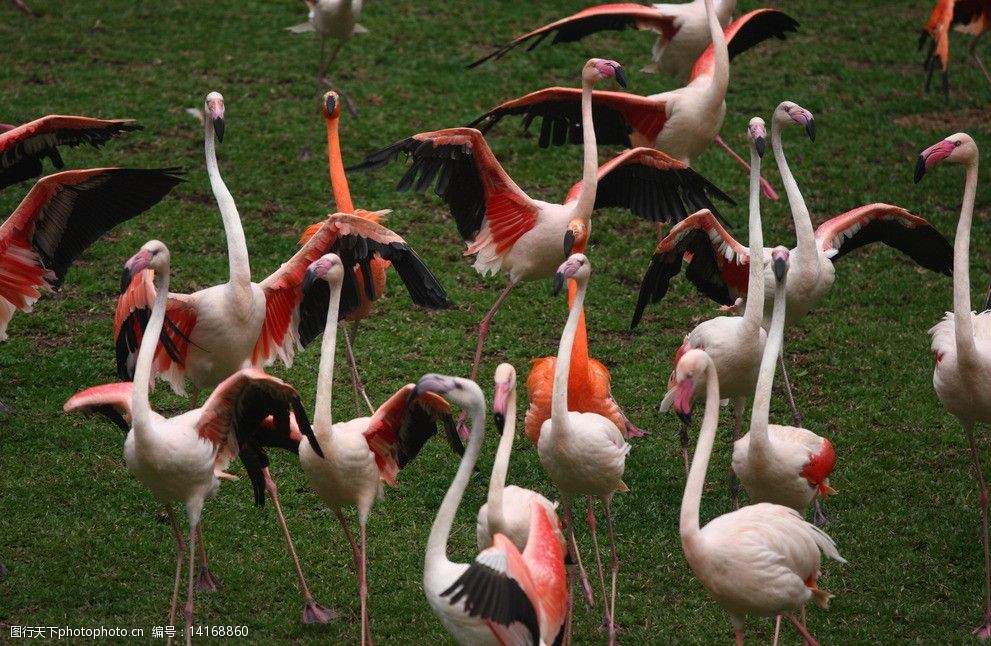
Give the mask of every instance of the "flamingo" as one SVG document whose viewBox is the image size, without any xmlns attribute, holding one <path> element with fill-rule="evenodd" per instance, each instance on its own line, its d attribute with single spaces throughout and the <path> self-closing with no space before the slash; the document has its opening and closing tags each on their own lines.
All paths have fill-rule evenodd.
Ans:
<svg viewBox="0 0 991 646">
<path fill-rule="evenodd" d="M 783 39 L 786 33 L 797 29 L 798 23 L 784 13 L 769 8 L 753 11 L 734 21 L 724 32 L 720 25 L 711 0 L 705 0 L 709 35 L 712 44 L 695 63 L 689 84 L 680 88 L 644 97 L 625 93 L 595 92 L 591 96 L 596 131 L 604 144 L 653 147 L 686 164 L 692 163 L 719 135 L 726 112 L 725 101 L 729 79 L 729 63 L 733 56 L 772 36 Z M 546 147 L 551 144 L 577 143 L 584 130 L 582 123 L 592 121 L 578 115 L 579 95 L 574 89 L 555 87 L 541 90 L 504 103 L 475 119 L 471 124 L 486 133 L 507 115 L 524 115 L 524 127 L 537 117 L 543 117 L 539 146 Z M 768 183 L 762 182 L 765 195 L 773 200 L 778 197 Z M 719 139 L 719 143 L 743 166 L 748 166 Z"/>
<path fill-rule="evenodd" d="M 304 291 L 321 279 L 329 287 L 330 295 L 321 352 L 313 426 L 317 446 L 309 438 L 303 437 L 298 445 L 299 460 L 312 488 L 335 513 L 351 545 L 359 580 L 363 645 L 372 641 L 367 606 L 367 578 L 366 527 L 372 506 L 381 492 L 381 480 L 397 487 L 396 477 L 400 469 L 415 457 L 427 439 L 436 433 L 437 421 L 442 420 L 453 446 L 459 448 L 448 404 L 440 397 L 415 393 L 413 383 L 401 388 L 370 416 L 333 424 L 331 409 L 334 358 L 339 309 L 346 264 L 336 254 L 326 254 L 309 265 L 303 283 Z M 350 505 L 357 506 L 360 546 L 355 542 L 341 509 Z"/>
<path fill-rule="evenodd" d="M 98 148 L 114 137 L 124 132 L 140 130 L 140 126 L 130 119 L 105 120 L 82 116 L 62 115 L 48 115 L 27 123 L 0 131 L 0 189 L 15 183 L 40 176 L 43 171 L 43 159 L 48 158 L 54 167 L 60 170 L 65 167 L 58 146 L 74 147 L 86 143 Z"/>
<path fill-rule="evenodd" d="M 770 401 L 776 361 L 783 344 L 786 299 L 785 295 L 789 255 L 787 248 L 777 247 L 771 253 L 771 260 L 776 280 L 773 314 L 760 364 L 760 371 L 755 390 L 750 432 L 741 438 L 734 440 L 732 468 L 753 502 L 767 502 L 795 509 L 802 516 L 819 493 L 825 499 L 835 491 L 829 485 L 828 478 L 835 464 L 835 451 L 830 441 L 804 428 L 768 424 Z M 814 524 L 822 526 L 827 520 L 817 505 Z"/>
<path fill-rule="evenodd" d="M 146 268 L 154 269 L 157 295 L 148 324 L 148 333 L 143 340 L 138 355 L 131 401 L 132 427 L 125 442 L 124 453 L 128 468 L 165 507 L 177 540 L 177 566 L 168 624 L 173 625 L 177 607 L 184 547 L 178 522 L 172 509 L 172 502 L 184 502 L 190 527 L 187 599 L 185 607 L 186 643 L 191 645 L 194 602 L 194 565 L 197 537 L 200 533 L 200 517 L 205 500 L 215 495 L 219 485 L 215 470 L 224 470 L 229 462 L 237 456 L 239 430 L 259 424 L 270 415 L 278 419 L 288 419 L 289 409 L 302 410 L 298 395 L 291 386 L 258 370 L 246 369 L 233 374 L 217 387 L 202 407 L 168 419 L 151 410 L 148 398 L 155 350 L 165 319 L 169 282 L 169 250 L 161 241 L 151 240 L 126 263 L 122 277 L 122 288 L 129 285 L 134 275 Z M 300 419 L 304 434 L 312 436 L 310 426 Z M 320 452 L 318 444 L 313 450 Z"/>
<path fill-rule="evenodd" d="M 366 29 L 357 23 L 362 9 L 362 0 L 304 0 L 309 10 L 308 21 L 286 28 L 293 33 L 316 32 L 320 40 L 320 66 L 317 76 L 317 95 L 320 96 L 320 88 L 325 84 L 334 89 L 343 97 L 349 110 L 353 116 L 357 116 L 357 111 L 351 99 L 327 79 L 327 71 L 341 49 L 354 34 L 368 33 Z M 325 58 L 326 43 L 328 38 L 338 41 L 329 56 Z M 307 160 L 310 156 L 310 147 L 308 142 L 300 152 L 300 159 Z"/>
<path fill-rule="evenodd" d="M 748 287 L 755 295 L 747 301 L 742 317 L 721 316 L 702 322 L 685 337 L 675 356 L 675 368 L 668 379 L 668 392 L 661 405 L 662 410 L 669 408 L 677 392 L 675 381 L 678 360 L 690 349 L 704 349 L 712 361 L 724 387 L 721 394 L 732 401 L 734 410 L 734 443 L 740 436 L 745 399 L 752 395 L 758 382 L 758 372 L 766 341 L 766 334 L 762 326 L 764 269 L 761 263 L 752 263 L 749 267 Z M 753 117 L 748 124 L 748 136 L 751 152 L 751 175 L 749 220 L 750 256 L 763 256 L 763 239 L 760 212 L 759 182 L 761 159 L 765 146 L 766 134 L 765 123 L 760 117 Z M 689 469 L 687 419 L 681 428 L 680 437 L 686 475 Z M 735 508 L 738 507 L 736 479 L 731 470 L 730 481 L 730 492 Z"/>
<path fill-rule="evenodd" d="M 239 456 L 244 464 L 254 487 L 255 504 L 260 507 L 264 505 L 264 492 L 270 496 L 291 558 L 293 562 L 304 604 L 302 615 L 302 624 L 327 623 L 337 616 L 336 612 L 322 606 L 315 601 L 306 582 L 279 500 L 276 484 L 270 473 L 266 447 L 274 446 L 298 453 L 298 445 L 307 426 L 302 429 L 293 416 L 287 424 L 278 422 L 272 417 L 267 417 L 257 429 L 265 432 L 257 433 L 253 427 L 239 430 Z M 62 406 L 65 412 L 81 412 L 102 414 L 127 434 L 131 424 L 132 382 L 119 382 L 88 388 L 74 395 Z M 220 584 L 208 569 L 202 531 L 197 538 L 200 546 L 200 560 L 196 590 L 217 590 Z M 238 479 L 222 470 L 214 469 L 218 478 Z"/>
<path fill-rule="evenodd" d="M 504 535 L 521 551 L 525 550 L 530 531 L 530 504 L 533 500 L 543 507 L 553 526 L 558 523 L 555 505 L 544 496 L 532 490 L 505 484 L 516 427 L 517 378 L 515 369 L 511 364 L 503 363 L 498 366 L 495 373 L 495 391 L 493 397 L 493 416 L 501 435 L 490 479 L 487 502 L 480 507 L 477 517 L 476 532 L 478 548 L 484 550 L 493 544 L 493 536 L 498 533 Z"/>
<path fill-rule="evenodd" d="M 584 129 L 583 181 L 572 187 L 562 205 L 530 199 L 503 170 L 479 131 L 471 128 L 454 128 L 419 134 L 368 155 L 364 163 L 350 170 L 369 170 L 381 167 L 404 151 L 413 157 L 414 162 L 396 188 L 424 191 L 436 180 L 436 193 L 448 203 L 460 234 L 468 246 L 464 255 L 477 254 L 474 267 L 482 275 L 507 270 L 509 282 L 481 322 L 470 378 L 475 380 L 490 322 L 516 283 L 551 277 L 562 258 L 562 242 L 567 234 L 564 254 L 585 248 L 593 208 L 607 206 L 624 206 L 644 218 L 661 221 L 679 220 L 686 214 L 682 201 L 694 206 L 713 207 L 707 193 L 729 200 L 712 184 L 682 164 L 657 151 L 641 148 L 625 152 L 597 169 L 596 136 L 593 128 Z M 625 86 L 625 74 L 617 62 L 593 58 L 582 67 L 582 111 L 585 122 L 592 120 L 592 86 L 612 77 Z M 628 180 L 631 174 L 642 179 L 631 192 Z"/>
<path fill-rule="evenodd" d="M 991 349 L 987 346 L 991 335 L 991 313 L 986 311 L 976 315 L 971 309 L 969 270 L 969 246 L 978 178 L 979 151 L 974 140 L 965 133 L 957 133 L 929 147 L 918 156 L 914 181 L 919 182 L 929 169 L 943 160 L 965 166 L 965 187 L 954 247 L 953 266 L 953 311 L 929 330 L 935 359 L 933 382 L 938 398 L 945 408 L 959 420 L 968 440 L 972 462 L 979 485 L 982 516 L 982 535 L 984 552 L 985 608 L 984 623 L 973 631 L 981 639 L 991 638 L 991 559 L 989 555 L 988 494 L 974 436 L 974 424 L 991 422 L 991 401 L 988 386 L 991 381 Z"/>
<path fill-rule="evenodd" d="M 720 395 L 716 368 L 703 349 L 690 349 L 678 363 L 676 379 L 680 393 L 674 407 L 680 414 L 689 415 L 694 390 L 704 374 L 706 392 L 704 417 L 681 505 L 680 528 L 682 546 L 687 562 L 696 576 L 718 604 L 729 614 L 738 646 L 743 644 L 745 620 L 748 615 L 773 616 L 785 612 L 808 644 L 818 644 L 794 614 L 810 600 L 826 609 L 832 595 L 816 586 L 816 580 L 820 572 L 820 551 L 828 557 L 841 563 L 846 562 L 839 554 L 832 539 L 820 529 L 802 519 L 798 512 L 788 507 L 769 503 L 757 503 L 719 516 L 700 528 L 699 520 L 702 491 L 718 423 Z"/>
<path fill-rule="evenodd" d="M 508 44 L 473 62 L 467 66 L 473 68 L 489 60 L 499 59 L 520 45 L 528 44 L 527 51 L 532 50 L 546 38 L 553 35 L 552 45 L 577 41 L 598 31 L 632 29 L 653 31 L 658 35 L 652 50 L 652 63 L 644 68 L 644 72 L 662 72 L 673 75 L 680 81 L 687 81 L 696 61 L 711 42 L 704 0 L 694 0 L 678 4 L 656 4 L 649 6 L 630 3 L 604 4 L 586 8 L 570 16 L 555 21 L 516 38 Z M 736 0 L 716 0 L 713 5 L 718 22 L 724 28 L 728 25 L 736 4 Z"/>
<path fill-rule="evenodd" d="M 588 259 L 582 254 L 572 254 L 559 268 L 555 278 L 555 292 L 568 280 L 574 278 L 577 290 L 561 339 L 555 367 L 551 417 L 543 423 L 537 445 L 540 462 L 561 493 L 562 511 L 570 545 L 574 543 L 572 511 L 574 497 L 581 495 L 598 497 L 603 502 L 610 541 L 611 559 L 611 594 L 605 613 L 610 645 L 616 642 L 615 598 L 618 567 L 611 513 L 611 501 L 614 492 L 630 490 L 622 480 L 626 456 L 630 449 L 618 427 L 608 418 L 595 413 L 568 411 L 568 386 L 571 356 L 591 269 Z M 605 587 L 595 532 L 592 536 L 604 599 Z"/>
<path fill-rule="evenodd" d="M 466 645 L 529 644 L 557 643 L 567 609 L 566 582 L 561 534 L 548 516 L 547 510 L 537 501 L 530 500 L 530 528 L 523 554 L 506 535 L 496 532 L 491 546 L 482 550 L 470 564 L 451 562 L 447 556 L 447 544 L 454 518 L 482 448 L 485 426 L 485 402 L 481 390 L 473 380 L 428 373 L 417 382 L 413 394 L 435 393 L 464 408 L 471 417 L 471 430 L 467 447 L 455 476 L 439 508 L 429 535 L 424 562 L 423 586 L 426 597 L 435 614 L 458 643 Z"/>
<path fill-rule="evenodd" d="M 920 34 L 918 45 L 920 51 L 929 40 L 930 45 L 923 64 L 926 71 L 926 92 L 930 89 L 932 78 L 938 62 L 942 70 L 942 87 L 944 95 L 948 100 L 949 94 L 948 66 L 949 62 L 949 33 L 951 28 L 973 35 L 967 50 L 974 59 L 985 78 L 991 85 L 991 76 L 976 52 L 976 46 L 981 35 L 991 29 L 991 0 L 938 0 L 925 26 Z"/>
<path fill-rule="evenodd" d="M 167 380 L 178 395 L 186 395 L 185 380 L 191 381 L 190 406 L 195 405 L 201 389 L 211 387 L 241 367 L 266 365 L 278 358 L 290 366 L 296 349 L 305 346 L 323 330 L 323 317 L 326 313 L 326 290 L 315 292 L 305 300 L 299 285 L 309 264 L 332 249 L 343 255 L 351 262 L 346 274 L 344 314 L 348 314 L 359 305 L 361 287 L 373 297 L 375 293 L 366 279 L 360 288 L 355 277 L 354 265 L 366 266 L 375 255 L 392 261 L 416 303 L 435 308 L 447 306 L 445 291 L 402 238 L 376 222 L 383 212 L 365 215 L 333 214 L 309 233 L 303 248 L 260 284 L 252 282 L 246 241 L 234 201 L 219 173 L 215 150 L 215 139 L 223 139 L 225 102 L 218 92 L 208 94 L 205 108 L 206 160 L 213 190 L 219 206 L 227 235 L 230 281 L 189 294 L 169 294 L 166 326 L 154 367 L 160 378 Z M 151 274 L 138 274 L 118 300 L 114 331 L 116 341 L 118 376 L 123 380 L 132 379 L 136 353 L 155 293 Z"/>
<path fill-rule="evenodd" d="M 788 165 L 781 143 L 781 131 L 789 125 L 802 125 L 810 139 L 815 139 L 815 119 L 809 111 L 790 101 L 784 101 L 775 109 L 772 119 L 771 143 L 790 205 L 798 244 L 790 252 L 790 276 L 787 289 L 786 329 L 795 324 L 813 308 L 834 283 L 835 275 L 834 262 L 851 251 L 871 242 L 880 241 L 905 253 L 918 264 L 930 270 L 950 275 L 952 248 L 942 235 L 925 220 L 900 207 L 881 203 L 861 206 L 828 220 L 813 230 L 808 209 Z M 679 272 L 687 251 L 690 257 L 685 274 L 703 294 L 724 305 L 735 305 L 737 297 L 747 295 L 750 253 L 727 233 L 712 217 L 696 214 L 673 228 L 666 238 L 659 243 L 643 279 L 631 327 L 637 326 L 648 302 L 657 302 L 666 294 L 671 277 Z M 770 248 L 765 248 L 763 328 L 769 326 L 774 280 L 768 262 Z M 796 425 L 801 427 L 801 418 L 795 406 L 782 357 L 783 376 Z"/>
</svg>

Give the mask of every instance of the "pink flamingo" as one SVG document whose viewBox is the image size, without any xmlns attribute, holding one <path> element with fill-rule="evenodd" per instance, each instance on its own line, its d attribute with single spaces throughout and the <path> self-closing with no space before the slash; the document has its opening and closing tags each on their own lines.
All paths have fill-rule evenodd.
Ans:
<svg viewBox="0 0 991 646">
<path fill-rule="evenodd" d="M 235 436 L 239 430 L 260 424 L 268 415 L 287 421 L 290 408 L 301 409 L 298 394 L 291 386 L 258 370 L 244 370 L 232 375 L 217 387 L 202 407 L 167 420 L 151 410 L 148 398 L 152 377 L 152 364 L 159 335 L 164 324 L 169 282 L 169 250 L 163 243 L 154 240 L 147 243 L 126 263 L 122 278 L 122 288 L 130 283 L 135 274 L 147 268 L 154 269 L 157 295 L 148 324 L 148 334 L 143 340 L 138 355 L 131 401 L 132 428 L 126 437 L 124 453 L 128 468 L 165 507 L 177 539 L 177 563 L 169 623 L 174 624 L 177 607 L 184 547 L 178 522 L 172 510 L 172 502 L 185 503 L 190 529 L 187 599 L 185 607 L 186 642 L 191 645 L 194 602 L 194 566 L 197 537 L 200 533 L 200 518 L 205 499 L 214 497 L 219 485 L 216 470 L 222 471 L 237 454 L 238 443 Z M 307 424 L 304 434 L 313 435 Z"/>
<path fill-rule="evenodd" d="M 953 265 L 953 311 L 929 330 L 935 359 L 933 382 L 938 398 L 945 408 L 959 420 L 968 440 L 972 462 L 979 485 L 982 516 L 982 535 L 984 552 L 985 602 L 984 623 L 973 631 L 981 639 L 991 638 L 991 559 L 989 555 L 988 494 L 974 436 L 974 425 L 991 421 L 991 351 L 987 345 L 991 335 L 991 312 L 976 314 L 971 309 L 969 270 L 969 247 L 978 179 L 979 152 L 975 141 L 965 133 L 957 133 L 929 147 L 918 156 L 914 181 L 920 181 L 928 169 L 944 160 L 965 166 L 965 186 L 954 246 Z"/>
<path fill-rule="evenodd" d="M 925 88 L 928 93 L 937 64 L 942 68 L 942 87 L 944 95 L 948 100 L 949 92 L 948 68 L 949 60 L 949 33 L 951 28 L 973 35 L 967 50 L 974 60 L 990 85 L 991 78 L 984 64 L 977 55 L 975 48 L 981 35 L 991 29 L 991 0 L 938 0 L 919 38 L 918 47 L 920 51 L 927 41 L 932 41 L 923 64 L 927 74 Z"/>
<path fill-rule="evenodd" d="M 683 82 L 688 80 L 695 62 L 711 42 L 704 0 L 693 0 L 682 4 L 655 4 L 648 6 L 631 3 L 604 4 L 586 8 L 570 16 L 555 21 L 516 38 L 508 44 L 473 62 L 468 67 L 473 68 L 489 60 L 498 59 L 517 47 L 527 43 L 527 51 L 532 50 L 549 36 L 553 35 L 552 45 L 577 41 L 600 31 L 633 29 L 654 31 L 658 36 L 652 50 L 652 63 L 644 68 L 644 72 L 662 72 L 670 74 Z M 736 4 L 736 0 L 715 0 L 713 7 L 719 24 L 724 28 L 728 25 Z"/>
<path fill-rule="evenodd" d="M 591 97 L 596 131 L 604 144 L 653 147 L 686 164 L 692 163 L 714 140 L 731 154 L 743 167 L 748 165 L 727 147 L 718 136 L 725 116 L 730 59 L 750 46 L 773 36 L 783 39 L 786 32 L 796 30 L 799 23 L 777 10 L 763 9 L 748 13 L 734 22 L 723 32 L 711 0 L 705 0 L 709 36 L 712 44 L 695 63 L 688 86 L 644 97 L 624 93 L 594 92 Z M 538 91 L 501 104 L 470 123 L 486 132 L 507 115 L 523 115 L 525 126 L 538 116 L 543 118 L 539 145 L 544 148 L 551 144 L 577 143 L 584 130 L 582 124 L 592 122 L 577 113 L 581 96 L 574 89 L 555 87 Z M 778 197 L 768 183 L 761 182 L 766 195 L 773 200 Z"/>
<path fill-rule="evenodd" d="M 404 152 L 413 156 L 413 164 L 396 188 L 424 191 L 436 181 L 436 192 L 447 202 L 467 247 L 464 255 L 477 254 L 474 267 L 481 274 L 509 272 L 509 282 L 481 322 L 470 378 L 476 378 L 491 320 L 516 283 L 551 277 L 565 255 L 586 245 L 593 208 L 607 206 L 623 206 L 645 218 L 658 221 L 675 221 L 685 216 L 684 203 L 712 208 L 707 192 L 728 200 L 717 188 L 682 164 L 657 151 L 639 148 L 621 155 L 597 169 L 596 136 L 593 128 L 584 129 L 583 179 L 569 191 L 563 205 L 530 199 L 503 170 L 479 131 L 469 128 L 455 128 L 419 134 L 368 155 L 365 162 L 351 170 L 377 169 Z M 609 78 L 616 78 L 620 84 L 626 84 L 622 69 L 614 60 L 590 59 L 582 69 L 582 120 L 592 122 L 591 87 Z M 648 180 L 631 192 L 628 180 L 632 173 Z M 659 209 L 644 208 L 644 204 L 665 205 Z"/>
<path fill-rule="evenodd" d="M 82 116 L 62 115 L 49 115 L 24 124 L 0 129 L 0 189 L 20 181 L 40 176 L 43 171 L 42 161 L 47 157 L 55 168 L 61 170 L 64 165 L 58 146 L 74 147 L 85 143 L 98 148 L 120 133 L 142 129 L 132 119 L 105 120 Z"/>
<path fill-rule="evenodd" d="M 277 447 L 296 452 L 304 431 L 310 428 L 307 422 L 302 429 L 292 416 L 288 425 L 279 423 L 272 417 L 267 417 L 257 428 L 262 433 L 256 433 L 253 428 L 242 428 L 239 432 L 239 455 L 246 468 L 254 489 L 256 506 L 264 506 L 264 493 L 270 496 L 291 558 L 293 562 L 304 604 L 302 615 L 302 624 L 326 623 L 337 616 L 335 612 L 316 603 L 306 582 L 279 499 L 276 484 L 270 473 L 266 447 Z M 99 413 L 114 423 L 127 435 L 131 422 L 132 382 L 120 382 L 88 388 L 74 395 L 63 406 L 64 412 L 80 412 Z M 196 590 L 218 590 L 219 583 L 208 567 L 203 537 L 201 529 L 198 535 L 200 561 Z M 214 470 L 218 478 L 238 479 L 219 469 Z M 293 410 L 305 418 L 305 411 L 300 407 Z M 298 407 L 297 401 L 293 399 L 293 405 Z"/>
<path fill-rule="evenodd" d="M 591 271 L 589 260 L 583 254 L 572 254 L 559 268 L 555 278 L 555 292 L 568 280 L 574 278 L 577 290 L 560 342 L 555 369 L 551 418 L 543 423 L 537 446 L 541 464 L 561 493 L 562 512 L 570 545 L 574 544 L 572 505 L 576 496 L 595 496 L 603 502 L 609 536 L 611 556 L 611 595 L 604 612 L 611 645 L 616 642 L 615 600 L 618 565 L 611 514 L 611 502 L 614 492 L 630 490 L 622 480 L 626 456 L 630 449 L 618 427 L 609 419 L 597 414 L 568 411 L 568 379 L 572 350 Z M 592 536 L 602 593 L 605 601 L 605 585 L 595 532 Z"/>
<path fill-rule="evenodd" d="M 369 417 L 361 417 L 345 422 L 333 423 L 331 405 L 334 359 L 342 285 L 347 264 L 334 254 L 326 254 L 308 267 L 303 283 L 304 292 L 320 281 L 329 287 L 329 302 L 322 342 L 313 427 L 318 446 L 308 437 L 301 438 L 298 448 L 300 463 L 313 489 L 335 513 L 351 545 L 358 573 L 362 623 L 362 645 L 372 641 L 367 605 L 367 571 L 366 526 L 373 504 L 381 494 L 382 480 L 396 487 L 398 471 L 415 457 L 428 438 L 437 432 L 437 421 L 442 421 L 453 446 L 460 450 L 449 405 L 440 397 L 414 392 L 413 383 L 401 388 Z M 359 543 L 355 542 L 341 509 L 352 504 L 358 508 Z"/>
<path fill-rule="evenodd" d="M 435 614 L 458 643 L 465 645 L 496 645 L 510 643 L 555 644 L 564 623 L 567 606 L 565 566 L 561 535 L 556 525 L 552 523 L 545 508 L 537 501 L 530 501 L 530 528 L 523 553 L 501 532 L 493 535 L 493 544 L 480 552 L 470 564 L 451 562 L 447 556 L 447 544 L 454 518 L 482 448 L 485 426 L 485 401 L 479 386 L 471 380 L 428 373 L 418 381 L 413 393 L 436 393 L 465 409 L 472 419 L 468 445 L 456 474 L 439 508 L 428 539 L 424 565 L 423 586 L 428 601 Z"/>
<path fill-rule="evenodd" d="M 734 412 L 733 442 L 739 438 L 746 398 L 752 395 L 757 382 L 757 375 L 766 340 L 766 333 L 762 327 L 764 270 L 760 263 L 753 263 L 749 268 L 748 286 L 755 296 L 748 299 L 742 316 L 721 316 L 701 322 L 687 335 L 675 355 L 674 368 L 668 380 L 668 391 L 661 404 L 661 411 L 667 411 L 676 395 L 675 379 L 678 361 L 690 348 L 704 349 L 715 365 L 724 387 L 723 396 L 732 401 Z M 756 116 L 748 124 L 748 136 L 751 152 L 751 173 L 749 223 L 750 255 L 763 254 L 763 240 L 760 212 L 759 182 L 761 161 L 766 137 L 765 123 Z M 688 418 L 679 430 L 686 476 L 689 469 L 689 441 L 687 432 Z M 730 478 L 730 492 L 734 507 L 738 507 L 736 479 L 731 471 Z M 712 216 L 704 211 L 690 217 L 695 218 Z"/>
<path fill-rule="evenodd" d="M 747 615 L 772 616 L 785 612 L 809 645 L 818 644 L 794 614 L 810 600 L 825 608 L 832 595 L 816 586 L 816 580 L 820 572 L 820 552 L 841 563 L 845 563 L 831 538 L 818 528 L 807 522 L 793 509 L 770 503 L 758 503 L 721 515 L 700 528 L 699 515 L 704 480 L 718 425 L 720 394 L 716 367 L 703 350 L 691 349 L 684 355 L 678 365 L 676 379 L 679 391 L 674 408 L 681 414 L 689 414 L 694 392 L 704 374 L 706 392 L 704 417 L 681 505 L 680 531 L 683 550 L 689 566 L 717 603 L 729 614 L 738 646 L 743 644 L 745 622 Z"/>
</svg>

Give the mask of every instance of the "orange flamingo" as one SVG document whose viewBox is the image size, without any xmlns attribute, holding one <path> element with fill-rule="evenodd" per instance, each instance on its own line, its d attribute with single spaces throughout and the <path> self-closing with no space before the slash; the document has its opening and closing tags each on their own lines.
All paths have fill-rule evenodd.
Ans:
<svg viewBox="0 0 991 646">
<path fill-rule="evenodd" d="M 973 58 L 990 85 L 991 78 L 984 64 L 976 54 L 975 47 L 981 35 L 991 29 L 991 0 L 938 0 L 936 5 L 920 35 L 918 46 L 920 51 L 927 41 L 932 41 L 923 64 L 927 74 L 925 88 L 928 93 L 932 78 L 938 62 L 942 70 L 942 87 L 945 98 L 949 97 L 948 65 L 949 61 L 949 32 L 951 28 L 974 36 L 968 48 L 969 53 Z"/>
</svg>

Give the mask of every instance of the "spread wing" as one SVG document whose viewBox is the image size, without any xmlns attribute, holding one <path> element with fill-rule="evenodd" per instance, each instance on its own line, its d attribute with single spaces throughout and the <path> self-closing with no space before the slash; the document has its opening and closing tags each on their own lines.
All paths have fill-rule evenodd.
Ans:
<svg viewBox="0 0 991 646">
<path fill-rule="evenodd" d="M 84 390 L 71 397 L 63 406 L 63 410 L 70 413 L 77 412 L 97 413 L 103 415 L 121 429 L 126 437 L 130 429 L 132 382 L 121 382 L 92 387 Z"/>
<path fill-rule="evenodd" d="M 759 9 L 745 14 L 733 22 L 724 29 L 730 62 L 738 55 L 771 38 L 784 40 L 788 32 L 798 31 L 799 23 L 788 15 L 773 9 Z M 713 46 L 710 44 L 699 57 L 693 67 L 690 79 L 711 75 L 714 69 L 715 59 Z"/>
<path fill-rule="evenodd" d="M 55 168 L 62 169 L 64 165 L 58 146 L 74 147 L 83 144 L 99 147 L 115 136 L 123 132 L 142 129 L 132 120 L 104 120 L 81 116 L 49 115 L 14 128 L 0 134 L 0 189 L 20 181 L 40 176 L 43 171 L 43 160 L 47 157 Z"/>
</svg>

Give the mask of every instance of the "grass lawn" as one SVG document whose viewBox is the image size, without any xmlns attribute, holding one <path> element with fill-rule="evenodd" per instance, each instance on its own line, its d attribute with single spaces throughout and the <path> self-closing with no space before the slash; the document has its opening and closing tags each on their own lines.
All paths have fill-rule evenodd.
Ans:
<svg viewBox="0 0 991 646">
<path fill-rule="evenodd" d="M 216 89 L 227 98 L 227 134 L 218 151 L 222 173 L 240 208 L 257 281 L 291 255 L 302 228 L 326 215 L 331 196 L 320 145 L 324 127 L 313 120 L 317 39 L 282 29 L 306 18 L 302 2 L 31 0 L 44 16 L 33 20 L 0 1 L 0 121 L 19 123 L 50 113 L 136 118 L 145 128 L 97 150 L 65 150 L 66 167 L 182 165 L 189 180 L 152 211 L 112 232 L 79 258 L 60 293 L 43 297 L 32 315 L 16 314 L 0 352 L 0 398 L 18 408 L 15 416 L 0 416 L 0 560 L 10 572 L 0 583 L 0 643 L 9 639 L 9 626 L 151 627 L 165 623 L 174 563 L 172 533 L 157 503 L 125 470 L 120 432 L 101 420 L 65 416 L 61 403 L 83 387 L 115 380 L 111 329 L 120 267 L 147 240 L 158 237 L 171 247 L 173 290 L 190 291 L 226 280 L 226 245 L 203 163 L 203 130 L 185 111 Z M 813 313 L 786 337 L 786 350 L 807 427 L 830 438 L 838 452 L 829 531 L 849 565 L 826 562 L 820 585 L 837 595 L 829 611 L 810 608 L 809 628 L 823 644 L 965 642 L 981 618 L 983 582 L 978 497 L 963 432 L 934 396 L 928 330 L 952 305 L 950 279 L 926 272 L 887 248 L 871 246 L 838 261 L 836 285 Z M 962 195 L 963 170 L 948 165 L 912 184 L 915 155 L 945 136 L 964 129 L 991 151 L 990 89 L 966 53 L 967 35 L 952 35 L 951 99 L 925 94 L 916 37 L 932 1 L 834 3 L 796 0 L 774 3 L 803 23 L 799 33 L 761 46 L 733 63 L 723 136 L 742 153 L 747 120 L 790 98 L 816 114 L 819 138 L 813 145 L 797 128 L 786 131 L 784 148 L 816 222 L 875 200 L 901 205 L 932 221 L 951 241 Z M 654 247 L 652 226 L 619 211 L 596 213 L 587 311 L 592 352 L 612 369 L 614 394 L 634 422 L 652 432 L 628 456 L 625 480 L 632 490 L 613 503 L 621 562 L 617 615 L 622 643 L 725 643 L 733 636 L 728 620 L 688 569 L 680 548 L 678 517 L 684 479 L 675 416 L 656 413 L 674 352 L 686 332 L 715 311 L 682 277 L 633 333 L 628 327 L 640 279 Z M 638 72 L 649 60 L 650 34 L 606 33 L 575 44 L 518 52 L 469 72 L 463 65 L 515 35 L 583 7 L 581 2 L 415 2 L 368 2 L 360 22 L 370 30 L 343 49 L 331 73 L 358 103 L 360 118 L 342 117 L 341 136 L 347 162 L 416 132 L 463 124 L 498 102 L 550 85 L 578 86 L 578 71 L 589 56 L 612 57 L 627 66 L 631 93 L 649 94 L 674 87 L 673 80 Z M 359 640 L 359 605 L 350 552 L 333 515 L 310 490 L 294 456 L 280 453 L 272 459 L 290 525 L 316 600 L 343 613 L 341 619 L 321 628 L 300 626 L 300 599 L 271 505 L 256 510 L 248 481 L 226 482 L 203 512 L 208 549 L 223 591 L 197 595 L 196 624 L 247 626 L 251 643 L 339 643 Z M 394 210 L 387 223 L 414 245 L 452 297 L 452 309 L 433 313 L 414 309 L 396 277 L 356 341 L 360 367 L 376 403 L 426 371 L 467 375 L 478 322 L 505 283 L 503 277 L 483 279 L 471 269 L 447 210 L 437 197 L 394 193 L 404 167 L 398 163 L 378 173 L 352 177 L 356 207 Z M 443 442 L 431 442 L 374 509 L 369 527 L 369 583 L 372 630 L 380 644 L 448 643 L 421 591 L 423 551 L 434 514 L 457 464 Z M 480 375 L 487 394 L 497 362 L 511 361 L 524 376 L 531 358 L 555 353 L 567 308 L 546 281 L 517 288 L 494 322 Z M 509 118 L 489 140 L 508 173 L 533 197 L 557 202 L 580 176 L 581 147 L 542 150 Z M 495 441 L 491 436 L 452 533 L 450 557 L 464 562 L 475 555 L 474 516 L 484 499 Z M 696 169 L 735 197 L 739 206 L 723 210 L 738 236 L 746 237 L 747 175 L 715 149 L 699 158 Z M 979 189 L 971 253 L 975 304 L 989 281 L 991 192 L 986 168 Z M 710 467 L 702 520 L 727 512 L 728 412 Z M 555 496 L 532 447 L 519 439 L 509 481 Z M 312 403 L 319 356 L 316 344 L 298 356 L 293 368 L 273 367 Z M 788 203 L 763 201 L 765 241 L 793 245 Z M 600 613 L 578 604 L 574 634 L 579 643 L 601 642 Z M 340 420 L 355 415 L 349 383 L 341 365 L 335 402 Z M 156 409 L 175 414 L 185 405 L 161 384 L 152 397 Z M 26 182 L 0 193 L 0 213 L 10 213 L 30 186 Z M 771 621 L 751 620 L 748 633 L 755 641 L 770 641 Z M 299 163 L 295 156 L 309 133 L 317 146 L 314 160 Z M 789 422 L 786 401 L 775 396 L 770 420 Z M 780 179 L 769 155 L 764 174 L 780 189 Z M 590 558 L 588 529 L 579 523 L 579 540 Z M 793 629 L 784 629 L 784 643 L 801 643 Z M 739 12 L 763 5 L 743 0 Z M 619 151 L 599 150 L 602 161 Z"/>
</svg>

